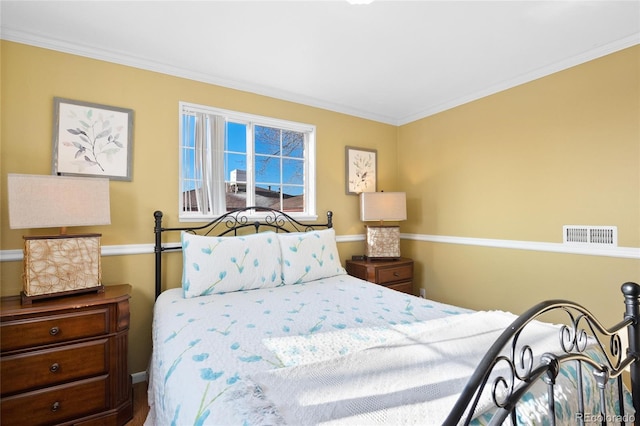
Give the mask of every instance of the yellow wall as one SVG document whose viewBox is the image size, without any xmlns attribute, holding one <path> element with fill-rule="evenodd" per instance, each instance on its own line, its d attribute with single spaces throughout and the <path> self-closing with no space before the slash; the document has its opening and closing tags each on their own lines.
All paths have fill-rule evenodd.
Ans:
<svg viewBox="0 0 640 426">
<path fill-rule="evenodd" d="M 47 230 L 9 230 L 5 192 L 7 173 L 50 174 L 53 96 L 130 108 L 135 111 L 133 182 L 111 182 L 112 225 L 76 230 L 102 232 L 104 245 L 152 244 L 152 211 L 165 210 L 168 225 L 177 225 L 178 101 L 186 101 L 317 125 L 318 183 L 318 215 L 333 209 L 338 236 L 361 234 L 357 197 L 344 195 L 344 146 L 349 145 L 378 149 L 379 188 L 407 191 L 409 219 L 401 224 L 402 232 L 412 236 L 433 235 L 560 243 L 563 224 L 618 225 L 620 246 L 640 247 L 640 47 L 631 48 L 404 126 L 396 127 L 244 92 L 10 42 L 1 41 L 1 53 L 0 226 L 0 250 L 22 249 L 22 235 L 45 234 Z M 425 287 L 430 298 L 479 309 L 503 309 L 518 312 L 543 299 L 563 297 L 584 303 L 609 322 L 620 320 L 622 303 L 618 288 L 623 281 L 640 281 L 640 260 L 434 243 L 414 238 L 402 240 L 403 255 L 416 259 L 416 288 Z M 127 282 L 133 284 L 130 371 L 145 371 L 150 353 L 150 336 L 153 299 L 153 255 L 103 256 L 104 284 Z M 1 295 L 19 293 L 21 262 L 0 262 Z M 343 259 L 362 252 L 362 242 L 340 243 L 339 248 Z M 179 255 L 174 253 L 168 259 L 172 279 L 179 277 Z"/>
<path fill-rule="evenodd" d="M 103 233 L 102 245 L 152 244 L 153 240 L 153 211 L 164 210 L 168 226 L 177 226 L 178 175 L 178 101 L 184 101 L 317 125 L 317 195 L 318 216 L 323 219 L 327 210 L 333 210 L 337 234 L 363 233 L 358 218 L 358 198 L 345 194 L 344 175 L 344 146 L 350 145 L 377 149 L 380 160 L 378 165 L 379 183 L 390 189 L 396 184 L 396 127 L 337 113 L 166 75 L 10 42 L 1 41 L 1 171 L 0 187 L 2 192 L 0 250 L 22 249 L 22 235 L 46 235 L 52 230 L 9 230 L 5 192 L 7 173 L 49 174 L 51 170 L 53 100 L 54 96 L 134 109 L 133 182 L 112 181 L 110 185 L 111 207 L 111 226 L 76 228 L 73 232 L 93 231 Z M 150 327 L 154 287 L 152 254 L 103 257 L 103 281 L 106 285 L 127 282 L 133 286 L 130 350 L 131 372 L 145 371 L 150 353 Z M 21 288 L 21 262 L 1 262 L 1 295 L 18 294 Z M 342 258 L 361 252 L 361 245 L 356 243 L 340 244 Z"/>
<path fill-rule="evenodd" d="M 640 247 L 640 45 L 400 127 L 399 132 L 399 186 L 407 192 L 409 220 L 402 225 L 402 231 L 411 234 L 562 243 L 562 225 L 617 225 L 620 247 Z M 429 296 L 442 301 L 473 307 L 521 311 L 541 299 L 568 298 L 584 303 L 613 322 L 621 319 L 622 299 L 619 288 L 624 281 L 640 281 L 640 260 L 529 251 L 403 240 L 404 253 L 420 260 L 417 285 L 425 287 Z"/>
</svg>

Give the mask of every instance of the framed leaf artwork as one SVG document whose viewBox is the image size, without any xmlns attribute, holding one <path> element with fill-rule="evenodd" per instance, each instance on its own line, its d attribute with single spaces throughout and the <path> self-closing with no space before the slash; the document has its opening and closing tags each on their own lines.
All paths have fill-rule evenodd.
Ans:
<svg viewBox="0 0 640 426">
<path fill-rule="evenodd" d="M 132 181 L 133 110 L 129 109 L 67 99 L 55 97 L 54 103 L 52 174 L 59 175 L 95 176 L 106 177 L 113 180 Z"/>
<path fill-rule="evenodd" d="M 362 192 L 376 192 L 377 168 L 377 151 L 372 149 L 359 148 L 347 146 L 345 153 L 346 194 L 356 195 Z"/>
</svg>

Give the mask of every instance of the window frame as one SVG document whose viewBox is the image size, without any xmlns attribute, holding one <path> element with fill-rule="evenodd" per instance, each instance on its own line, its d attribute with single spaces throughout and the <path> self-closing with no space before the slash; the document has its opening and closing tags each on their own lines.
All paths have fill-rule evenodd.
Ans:
<svg viewBox="0 0 640 426">
<path fill-rule="evenodd" d="M 304 150 L 304 195 L 303 212 L 284 212 L 298 220 L 312 221 L 317 219 L 316 200 L 317 191 L 316 186 L 316 126 L 311 124 L 297 122 L 203 105 L 179 101 L 179 118 L 178 159 L 179 163 L 178 188 L 178 216 L 180 222 L 202 222 L 216 219 L 226 212 L 214 212 L 206 214 L 200 211 L 194 212 L 183 211 L 183 203 L 184 199 L 182 189 L 184 179 L 183 172 L 183 153 L 185 145 L 183 139 L 183 115 L 191 113 L 202 113 L 221 116 L 228 122 L 241 123 L 247 125 L 247 168 L 246 173 L 247 187 L 251 186 L 251 192 L 247 191 L 247 207 L 255 205 L 255 144 L 254 137 L 256 125 L 305 133 Z M 247 216 L 250 220 L 263 218 L 267 213 L 262 212 L 250 211 L 242 215 Z"/>
</svg>

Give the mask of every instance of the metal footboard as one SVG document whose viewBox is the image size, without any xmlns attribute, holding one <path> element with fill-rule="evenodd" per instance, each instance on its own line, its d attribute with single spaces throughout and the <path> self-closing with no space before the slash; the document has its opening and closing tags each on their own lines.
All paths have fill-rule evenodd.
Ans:
<svg viewBox="0 0 640 426">
<path fill-rule="evenodd" d="M 578 402 L 579 411 L 575 420 L 577 424 L 606 424 L 610 423 L 634 424 L 635 414 L 640 412 L 640 367 L 637 362 L 639 358 L 640 330 L 639 324 L 640 286 L 635 283 L 627 282 L 621 288 L 625 301 L 624 320 L 610 328 L 606 328 L 586 309 L 580 305 L 566 300 L 552 300 L 539 303 L 517 318 L 500 336 L 486 354 L 471 377 L 444 424 L 449 425 L 468 424 L 472 421 L 482 395 L 489 393 L 497 409 L 489 423 L 499 425 L 508 420 L 513 424 L 518 424 L 518 403 L 537 381 L 543 380 L 547 387 L 548 419 L 550 424 L 555 424 L 556 414 L 556 403 L 554 396 L 557 377 L 562 367 L 573 364 L 577 372 Z M 550 313 L 564 318 L 559 327 L 558 337 L 561 349 L 560 353 L 535 354 L 527 342 L 520 339 L 527 325 Z M 583 381 L 584 374 L 592 374 L 598 388 L 601 409 L 599 413 L 585 412 Z M 634 413 L 625 411 L 622 374 L 625 369 L 629 369 Z M 613 384 L 617 390 L 617 404 L 619 411 L 615 413 L 606 412 L 605 389 Z M 626 332 L 629 342 L 627 352 L 623 351 L 619 332 Z"/>
</svg>

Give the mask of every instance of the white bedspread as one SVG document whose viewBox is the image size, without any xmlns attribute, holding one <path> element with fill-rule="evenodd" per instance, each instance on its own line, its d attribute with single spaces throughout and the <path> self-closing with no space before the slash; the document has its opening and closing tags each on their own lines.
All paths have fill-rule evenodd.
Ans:
<svg viewBox="0 0 640 426">
<path fill-rule="evenodd" d="M 245 389 L 233 393 L 234 403 L 242 418 L 249 416 L 254 424 L 327 425 L 414 424 L 442 424 L 474 369 L 494 341 L 516 317 L 509 313 L 493 311 L 472 313 L 428 321 L 416 327 L 413 333 L 386 343 L 338 358 L 315 363 L 261 372 L 250 376 Z M 542 323 L 536 323 L 527 332 L 527 341 L 538 354 L 559 350 L 556 327 Z M 492 406 L 488 396 L 480 404 L 480 412 Z"/>
</svg>

